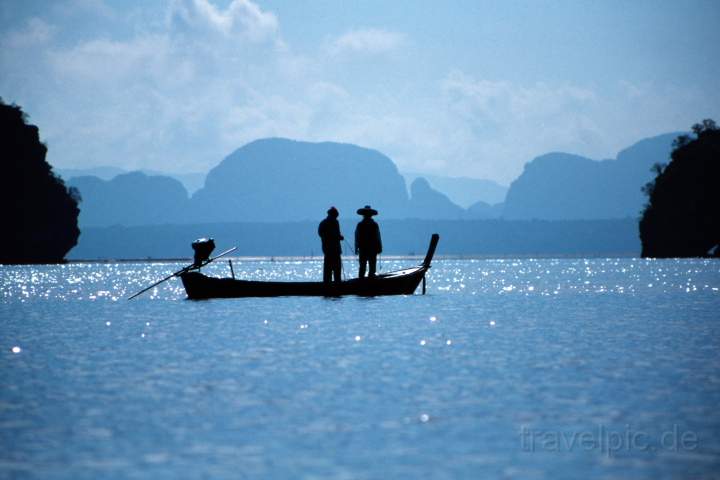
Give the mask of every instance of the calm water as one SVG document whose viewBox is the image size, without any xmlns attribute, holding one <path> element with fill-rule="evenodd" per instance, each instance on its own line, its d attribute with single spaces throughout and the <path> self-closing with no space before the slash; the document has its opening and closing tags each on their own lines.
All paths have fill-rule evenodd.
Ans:
<svg viewBox="0 0 720 480">
<path fill-rule="evenodd" d="M 428 277 L 428 295 L 363 299 L 290 298 L 186 301 L 180 282 L 175 279 L 129 303 L 124 298 L 177 268 L 179 264 L 75 264 L 63 266 L 0 267 L 0 478 L 521 478 L 719 478 L 720 450 L 720 261 L 648 261 L 636 259 L 521 260 L 439 260 Z M 320 262 L 235 261 L 236 274 L 257 279 L 319 279 Z M 227 275 L 227 263 L 206 268 L 209 273 Z M 384 270 L 409 264 L 385 260 Z"/>
</svg>

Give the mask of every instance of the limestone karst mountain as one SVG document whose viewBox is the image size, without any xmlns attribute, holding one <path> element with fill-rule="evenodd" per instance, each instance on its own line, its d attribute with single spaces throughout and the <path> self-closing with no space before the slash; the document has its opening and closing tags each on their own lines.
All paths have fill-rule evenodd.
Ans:
<svg viewBox="0 0 720 480">
<path fill-rule="evenodd" d="M 616 160 L 595 161 L 581 156 L 564 153 L 550 153 L 537 157 L 526 165 L 522 174 L 511 184 L 504 206 L 503 217 L 507 219 L 596 219 L 638 217 L 645 201 L 641 188 L 653 178 L 652 164 L 668 162 L 673 140 L 680 134 L 670 133 L 642 140 L 619 153 Z"/>
<path fill-rule="evenodd" d="M 382 218 L 402 218 L 407 215 L 408 199 L 403 178 L 390 158 L 377 151 L 352 145 L 329 142 L 313 143 L 277 138 L 270 138 L 252 142 L 233 152 L 208 173 L 204 187 L 193 195 L 191 216 L 197 221 L 296 221 L 322 218 L 329 207 L 334 205 L 339 209 L 341 218 L 355 215 L 357 209 L 368 203 L 381 212 Z"/>
<path fill-rule="evenodd" d="M 189 200 L 186 190 L 179 181 L 166 176 L 148 176 L 141 172 L 132 172 L 119 175 L 108 181 L 93 176 L 77 177 L 69 179 L 69 184 L 79 190 L 83 198 L 79 219 L 80 226 L 101 226 L 122 225 L 126 226 L 183 223 L 189 206 Z"/>
</svg>

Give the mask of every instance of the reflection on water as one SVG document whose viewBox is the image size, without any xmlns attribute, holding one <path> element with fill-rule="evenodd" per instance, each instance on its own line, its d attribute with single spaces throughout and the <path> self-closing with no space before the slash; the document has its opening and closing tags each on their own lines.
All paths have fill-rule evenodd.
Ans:
<svg viewBox="0 0 720 480">
<path fill-rule="evenodd" d="M 651 290 L 668 294 L 708 291 L 718 292 L 718 286 L 710 281 L 717 268 L 717 262 L 712 260 L 591 259 L 497 259 L 493 260 L 448 260 L 436 262 L 428 279 L 428 285 L 438 292 L 476 295 L 493 293 L 549 296 L 563 293 L 643 293 Z M 121 300 L 186 265 L 180 263 L 125 263 L 103 264 L 81 263 L 56 266 L 36 266 L 25 268 L 5 268 L 1 270 L 0 298 L 19 301 L 44 299 L 61 300 Z M 322 276 L 322 262 L 305 260 L 251 260 L 235 259 L 233 264 L 236 278 L 269 281 L 318 281 Z M 162 284 L 148 294 L 147 298 L 172 300 L 184 298 L 184 290 L 177 279 Z M 220 261 L 202 269 L 204 274 L 221 277 L 230 277 L 229 265 Z M 383 271 L 389 271 L 407 267 L 410 261 L 399 259 L 383 262 Z M 345 259 L 343 273 L 344 278 L 351 278 L 355 273 L 355 264 Z"/>
<path fill-rule="evenodd" d="M 370 298 L 293 298 L 186 301 L 180 281 L 174 278 L 130 302 L 125 298 L 183 266 L 178 263 L 71 264 L 59 266 L 0 267 L 0 478 L 29 477 L 293 478 L 302 477 L 393 478 L 708 478 L 720 468 L 720 323 L 720 263 L 707 260 L 571 259 L 437 260 L 428 277 L 428 295 Z M 321 261 L 234 259 L 236 277 L 263 280 L 311 280 L 321 278 Z M 204 268 L 210 275 L 229 276 L 227 261 Z M 409 266 L 409 260 L 384 260 L 383 271 Z M 345 271 L 354 273 L 357 265 L 345 261 Z"/>
</svg>

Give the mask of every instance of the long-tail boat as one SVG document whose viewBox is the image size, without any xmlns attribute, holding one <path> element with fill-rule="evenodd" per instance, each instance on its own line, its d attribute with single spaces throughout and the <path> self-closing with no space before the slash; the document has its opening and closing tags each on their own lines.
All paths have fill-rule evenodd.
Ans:
<svg viewBox="0 0 720 480">
<path fill-rule="evenodd" d="M 312 282 L 290 282 L 245 280 L 232 277 L 225 278 L 209 277 L 192 268 L 178 272 L 189 299 L 231 298 L 246 297 L 309 296 L 340 296 L 349 295 L 370 296 L 393 295 L 412 295 L 422 281 L 425 294 L 425 276 L 430 267 L 439 239 L 439 234 L 433 234 L 425 258 L 421 264 L 410 268 L 379 274 L 373 277 L 355 278 L 334 283 Z M 200 265 L 208 264 L 207 259 L 204 264 L 201 260 Z"/>
</svg>

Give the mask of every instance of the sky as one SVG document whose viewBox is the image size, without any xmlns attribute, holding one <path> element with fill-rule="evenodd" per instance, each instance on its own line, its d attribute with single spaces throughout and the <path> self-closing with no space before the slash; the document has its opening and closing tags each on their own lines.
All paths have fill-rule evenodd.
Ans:
<svg viewBox="0 0 720 480">
<path fill-rule="evenodd" d="M 525 163 L 546 152 L 563 151 L 597 159 L 614 158 L 618 151 L 645 137 L 685 130 L 705 117 L 720 120 L 720 28 L 720 1 L 515 1 L 447 0 L 441 1 L 137 0 L 0 0 L 0 97 L 23 107 L 48 146 L 48 161 L 57 168 L 85 168 L 102 165 L 173 172 L 206 172 L 238 147 L 262 137 L 285 137 L 299 140 L 347 142 L 378 150 L 391 157 L 401 171 L 491 179 L 507 185 L 521 173 Z"/>
</svg>

